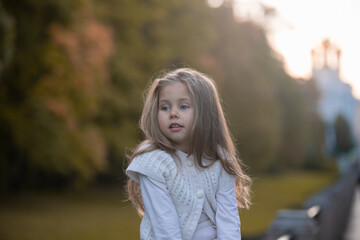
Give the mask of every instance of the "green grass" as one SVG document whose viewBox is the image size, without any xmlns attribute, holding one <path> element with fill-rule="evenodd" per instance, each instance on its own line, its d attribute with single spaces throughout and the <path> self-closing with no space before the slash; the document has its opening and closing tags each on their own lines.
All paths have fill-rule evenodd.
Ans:
<svg viewBox="0 0 360 240">
<path fill-rule="evenodd" d="M 301 209 L 308 197 L 315 193 L 316 193 L 336 180 L 336 173 L 332 172 L 296 172 L 294 173 L 289 173 L 273 176 L 264 176 L 254 179 L 253 190 L 253 204 L 249 210 L 240 210 L 240 216 L 242 224 L 242 235 L 249 236 L 258 235 L 266 231 L 279 209 Z"/>
<path fill-rule="evenodd" d="M 139 229 L 140 219 L 130 205 L 124 203 L 121 197 L 120 190 L 114 189 L 105 191 L 93 191 L 81 194 L 77 193 L 67 194 L 24 194 L 3 200 L 0 207 L 0 239 L 7 240 L 47 240 L 51 239 L 56 240 L 90 240 L 139 239 Z"/>
<path fill-rule="evenodd" d="M 132 240 L 139 239 L 139 228 L 140 220 L 132 206 L 122 200 L 120 189 L 112 189 L 108 190 L 94 190 L 81 193 L 24 193 L 17 196 L 6 197 L 0 200 L 0 240 L 46 240 L 51 239 L 58 240 L 62 239 L 71 240 L 99 240 Z M 328 173 L 306 173 L 302 172 L 275 176 L 258 177 L 254 182 L 253 195 L 253 205 L 251 210 L 241 210 L 240 214 L 241 218 L 243 235 L 254 235 L 264 232 L 274 217 L 277 210 L 285 208 L 300 208 L 308 196 L 328 185 L 334 180 L 334 174 Z"/>
</svg>

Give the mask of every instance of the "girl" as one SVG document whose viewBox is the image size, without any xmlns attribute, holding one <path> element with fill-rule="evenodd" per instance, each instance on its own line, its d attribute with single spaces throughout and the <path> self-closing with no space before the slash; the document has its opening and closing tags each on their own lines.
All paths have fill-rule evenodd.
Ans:
<svg viewBox="0 0 360 240">
<path fill-rule="evenodd" d="M 141 239 L 171 240 L 176 239 L 190 240 L 231 239 L 229 240 L 241 239 L 240 228 L 240 223 L 237 206 L 248 208 L 250 204 L 249 193 L 250 179 L 243 171 L 231 138 L 222 109 L 217 91 L 213 81 L 203 74 L 189 68 L 181 68 L 166 74 L 153 82 L 148 92 L 140 122 L 140 126 L 146 138 L 134 152 L 130 159 L 130 164 L 125 172 L 129 175 L 128 188 L 129 199 L 133 202 L 139 214 L 143 216 L 140 228 L 140 235 Z"/>
</svg>

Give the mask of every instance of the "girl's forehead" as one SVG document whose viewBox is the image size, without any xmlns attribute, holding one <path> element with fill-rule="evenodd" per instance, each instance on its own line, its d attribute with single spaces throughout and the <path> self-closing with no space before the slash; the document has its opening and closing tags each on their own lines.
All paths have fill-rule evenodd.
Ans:
<svg viewBox="0 0 360 240">
<path fill-rule="evenodd" d="M 191 98 L 191 94 L 186 85 L 181 82 L 176 82 L 168 84 L 167 84 L 160 89 L 159 94 L 159 98 L 174 98 L 183 96 L 183 97 L 192 99 Z"/>
</svg>

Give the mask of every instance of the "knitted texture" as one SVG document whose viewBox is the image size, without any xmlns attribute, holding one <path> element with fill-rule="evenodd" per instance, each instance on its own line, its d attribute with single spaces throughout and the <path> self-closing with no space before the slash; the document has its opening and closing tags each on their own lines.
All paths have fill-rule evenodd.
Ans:
<svg viewBox="0 0 360 240">
<path fill-rule="evenodd" d="M 174 159 L 170 154 L 160 150 L 156 150 L 139 155 L 133 160 L 126 171 L 127 175 L 136 182 L 139 182 L 139 173 L 157 181 L 165 183 L 174 203 L 178 215 L 181 231 L 182 239 L 187 240 L 191 240 L 197 226 L 203 208 L 215 226 L 216 200 L 215 196 L 218 191 L 229 189 L 233 185 L 235 180 L 234 176 L 228 174 L 223 168 L 220 161 L 216 161 L 212 166 L 204 169 L 199 167 L 195 167 L 193 156 L 188 157 L 188 155 L 180 151 L 175 152 L 180 159 L 181 163 L 177 163 L 178 159 Z M 150 222 L 145 209 L 145 213 L 140 226 L 140 238 L 146 240 L 151 240 L 155 239 L 154 235 L 152 231 Z M 209 161 L 203 160 L 205 165 L 209 164 Z"/>
</svg>

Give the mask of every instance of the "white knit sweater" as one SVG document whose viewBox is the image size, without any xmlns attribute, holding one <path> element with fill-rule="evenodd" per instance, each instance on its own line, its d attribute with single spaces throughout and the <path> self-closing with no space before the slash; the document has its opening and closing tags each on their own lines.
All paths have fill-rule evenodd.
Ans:
<svg viewBox="0 0 360 240">
<path fill-rule="evenodd" d="M 215 195 L 219 191 L 226 190 L 234 184 L 235 176 L 229 175 L 223 168 L 220 161 L 216 161 L 211 167 L 203 169 L 204 168 L 194 167 L 194 160 L 191 155 L 188 159 L 187 154 L 180 151 L 176 152 L 181 161 L 180 167 L 178 161 L 169 154 L 160 150 L 155 150 L 140 155 L 133 159 L 126 171 L 127 175 L 135 181 L 139 182 L 138 174 L 142 174 L 157 181 L 165 183 L 174 203 L 179 219 L 181 232 L 183 240 L 191 240 L 203 209 L 214 224 L 215 223 L 216 203 Z M 151 226 L 150 221 L 145 211 L 140 228 L 140 238 L 146 240 L 151 240 L 155 239 Z M 204 159 L 203 161 L 207 166 L 210 162 Z"/>
</svg>

